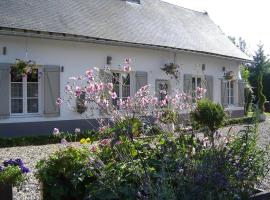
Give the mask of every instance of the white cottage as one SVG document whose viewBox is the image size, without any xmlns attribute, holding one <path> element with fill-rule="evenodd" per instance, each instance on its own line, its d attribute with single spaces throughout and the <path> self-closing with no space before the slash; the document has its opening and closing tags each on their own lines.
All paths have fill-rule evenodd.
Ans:
<svg viewBox="0 0 270 200">
<path fill-rule="evenodd" d="M 18 0 L 0 0 L 0 136 L 49 134 L 55 126 L 64 131 L 73 130 L 78 127 L 82 129 L 93 128 L 78 115 L 64 106 L 59 109 L 55 103 L 56 98 L 64 95 L 64 87 L 69 77 L 83 74 L 90 67 L 103 67 L 109 64 L 111 68 L 116 69 L 128 57 L 134 60 L 132 64 L 135 76 L 133 77 L 128 89 L 131 93 L 137 89 L 139 85 L 151 84 L 152 91 L 159 91 L 159 84 L 166 84 L 172 89 L 179 87 L 187 92 L 192 88 L 198 86 L 205 82 L 208 90 L 208 98 L 223 105 L 233 116 L 243 116 L 243 84 L 239 75 L 239 65 L 243 62 L 249 62 L 250 58 L 233 45 L 216 24 L 209 18 L 208 14 L 187 9 L 158 0 Z M 38 70 L 44 74 L 40 77 L 14 78 L 10 72 L 10 67 L 16 59 L 33 60 L 40 66 Z M 180 66 L 177 80 L 168 75 L 160 69 L 170 62 Z M 227 72 L 232 72 L 237 75 L 236 79 L 229 81 L 225 80 L 223 75 Z M 119 91 L 121 95 L 125 95 L 123 91 Z"/>
</svg>

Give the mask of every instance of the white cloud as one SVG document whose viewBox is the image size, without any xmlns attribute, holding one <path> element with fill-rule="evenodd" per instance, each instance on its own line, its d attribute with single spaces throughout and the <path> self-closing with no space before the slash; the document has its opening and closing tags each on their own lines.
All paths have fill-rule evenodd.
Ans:
<svg viewBox="0 0 270 200">
<path fill-rule="evenodd" d="M 252 52 L 256 49 L 256 45 L 261 41 L 265 46 L 266 53 L 270 53 L 270 25 L 268 21 L 270 18 L 270 14 L 269 10 L 270 4 L 269 0 L 259 0 L 257 1 L 251 0 L 200 0 L 164 0 L 164 1 L 182 6 L 188 8 L 195 10 L 202 11 L 207 11 L 212 20 L 218 25 L 219 25 L 225 34 L 238 37 L 240 36 L 244 38 L 248 43 Z"/>
</svg>

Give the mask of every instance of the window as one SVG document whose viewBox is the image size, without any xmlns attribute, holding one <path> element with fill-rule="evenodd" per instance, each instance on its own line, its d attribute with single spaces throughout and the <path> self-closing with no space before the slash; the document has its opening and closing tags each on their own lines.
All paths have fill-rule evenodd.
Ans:
<svg viewBox="0 0 270 200">
<path fill-rule="evenodd" d="M 126 98 L 130 96 L 130 75 L 127 73 L 114 72 L 113 75 L 112 82 L 114 86 L 114 87 L 113 91 L 116 92 L 117 96 L 117 98 L 112 100 L 113 101 L 113 105 L 117 106 L 117 101 L 118 103 L 119 99 L 125 100 Z"/>
<path fill-rule="evenodd" d="M 203 87 L 202 78 L 200 77 L 194 76 L 196 77 L 192 77 L 192 96 L 194 103 L 197 97 L 197 93 L 195 92 L 196 88 L 199 88 L 197 87 L 201 88 Z"/>
<path fill-rule="evenodd" d="M 11 97 L 11 114 L 29 114 L 38 113 L 39 111 L 39 86 L 38 69 L 34 69 L 32 74 L 31 74 L 26 77 L 18 76 L 17 77 L 16 72 L 11 72 L 11 93 L 10 91 Z"/>
<path fill-rule="evenodd" d="M 233 105 L 234 103 L 234 82 L 232 81 L 228 81 L 227 84 L 227 93 L 228 101 L 228 105 Z"/>
<path fill-rule="evenodd" d="M 158 100 L 161 101 L 165 99 L 166 95 L 168 95 L 169 91 L 169 84 L 168 80 L 156 80 L 157 89 L 156 89 Z"/>
</svg>

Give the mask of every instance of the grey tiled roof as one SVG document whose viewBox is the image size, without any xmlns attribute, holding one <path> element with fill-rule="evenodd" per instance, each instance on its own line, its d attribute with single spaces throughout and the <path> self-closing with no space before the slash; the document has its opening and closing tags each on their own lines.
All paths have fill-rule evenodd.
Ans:
<svg viewBox="0 0 270 200">
<path fill-rule="evenodd" d="M 161 46 L 209 53 L 250 60 L 251 59 L 233 45 L 231 41 L 225 36 L 216 24 L 215 25 L 208 15 L 201 12 L 194 11 L 157 0 L 141 0 L 141 5 L 129 3 L 123 0 L 0 0 L 0 27 L 5 27 L 50 32 L 71 34 L 124 42 Z"/>
</svg>

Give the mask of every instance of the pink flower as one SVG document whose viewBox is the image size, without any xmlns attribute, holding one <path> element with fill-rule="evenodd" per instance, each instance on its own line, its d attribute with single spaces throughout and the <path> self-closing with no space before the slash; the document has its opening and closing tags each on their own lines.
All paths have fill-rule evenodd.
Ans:
<svg viewBox="0 0 270 200">
<path fill-rule="evenodd" d="M 90 84 L 90 85 L 86 87 L 86 91 L 90 94 L 93 94 L 95 91 L 95 85 L 94 84 Z"/>
<path fill-rule="evenodd" d="M 67 84 L 65 87 L 66 92 L 70 92 L 72 90 L 72 86 L 71 86 Z"/>
<path fill-rule="evenodd" d="M 88 70 L 87 69 L 86 74 L 88 77 L 92 77 L 93 75 L 93 70 Z"/>
<path fill-rule="evenodd" d="M 82 88 L 78 86 L 76 86 L 75 93 L 77 94 L 75 94 L 78 98 L 80 96 L 82 92 Z"/>
<path fill-rule="evenodd" d="M 104 140 L 100 141 L 100 144 L 103 146 L 108 146 L 110 142 L 110 140 L 108 139 L 102 139 Z"/>
<path fill-rule="evenodd" d="M 156 97 L 152 98 L 151 102 L 154 106 L 155 105 L 158 103 L 158 99 L 159 98 Z"/>
<path fill-rule="evenodd" d="M 60 98 L 59 97 L 56 101 L 56 102 L 57 105 L 61 105 L 63 102 L 64 101 Z"/>
<path fill-rule="evenodd" d="M 66 139 L 62 138 L 64 139 L 61 139 L 61 144 L 67 145 L 66 144 L 68 143 Z"/>
<path fill-rule="evenodd" d="M 110 94 L 112 98 L 112 99 L 116 99 L 117 97 L 117 96 L 116 92 L 110 92 Z"/>
<path fill-rule="evenodd" d="M 97 84 L 97 91 L 102 91 L 106 88 L 105 87 L 104 83 L 99 83 L 101 84 Z"/>
<path fill-rule="evenodd" d="M 109 83 L 108 82 L 107 87 L 110 91 L 113 90 L 113 83 Z"/>
<path fill-rule="evenodd" d="M 131 58 L 126 58 L 125 60 L 125 64 L 130 64 L 132 62 Z"/>
<path fill-rule="evenodd" d="M 55 128 L 54 127 L 53 134 L 55 136 L 59 136 L 60 134 L 60 133 L 59 129 Z"/>
<path fill-rule="evenodd" d="M 90 149 L 90 151 L 95 152 L 97 152 L 97 147 L 95 146 L 91 146 Z"/>
<path fill-rule="evenodd" d="M 131 71 L 131 67 L 129 66 L 124 66 L 124 71 L 126 72 L 130 72 Z"/>
</svg>

